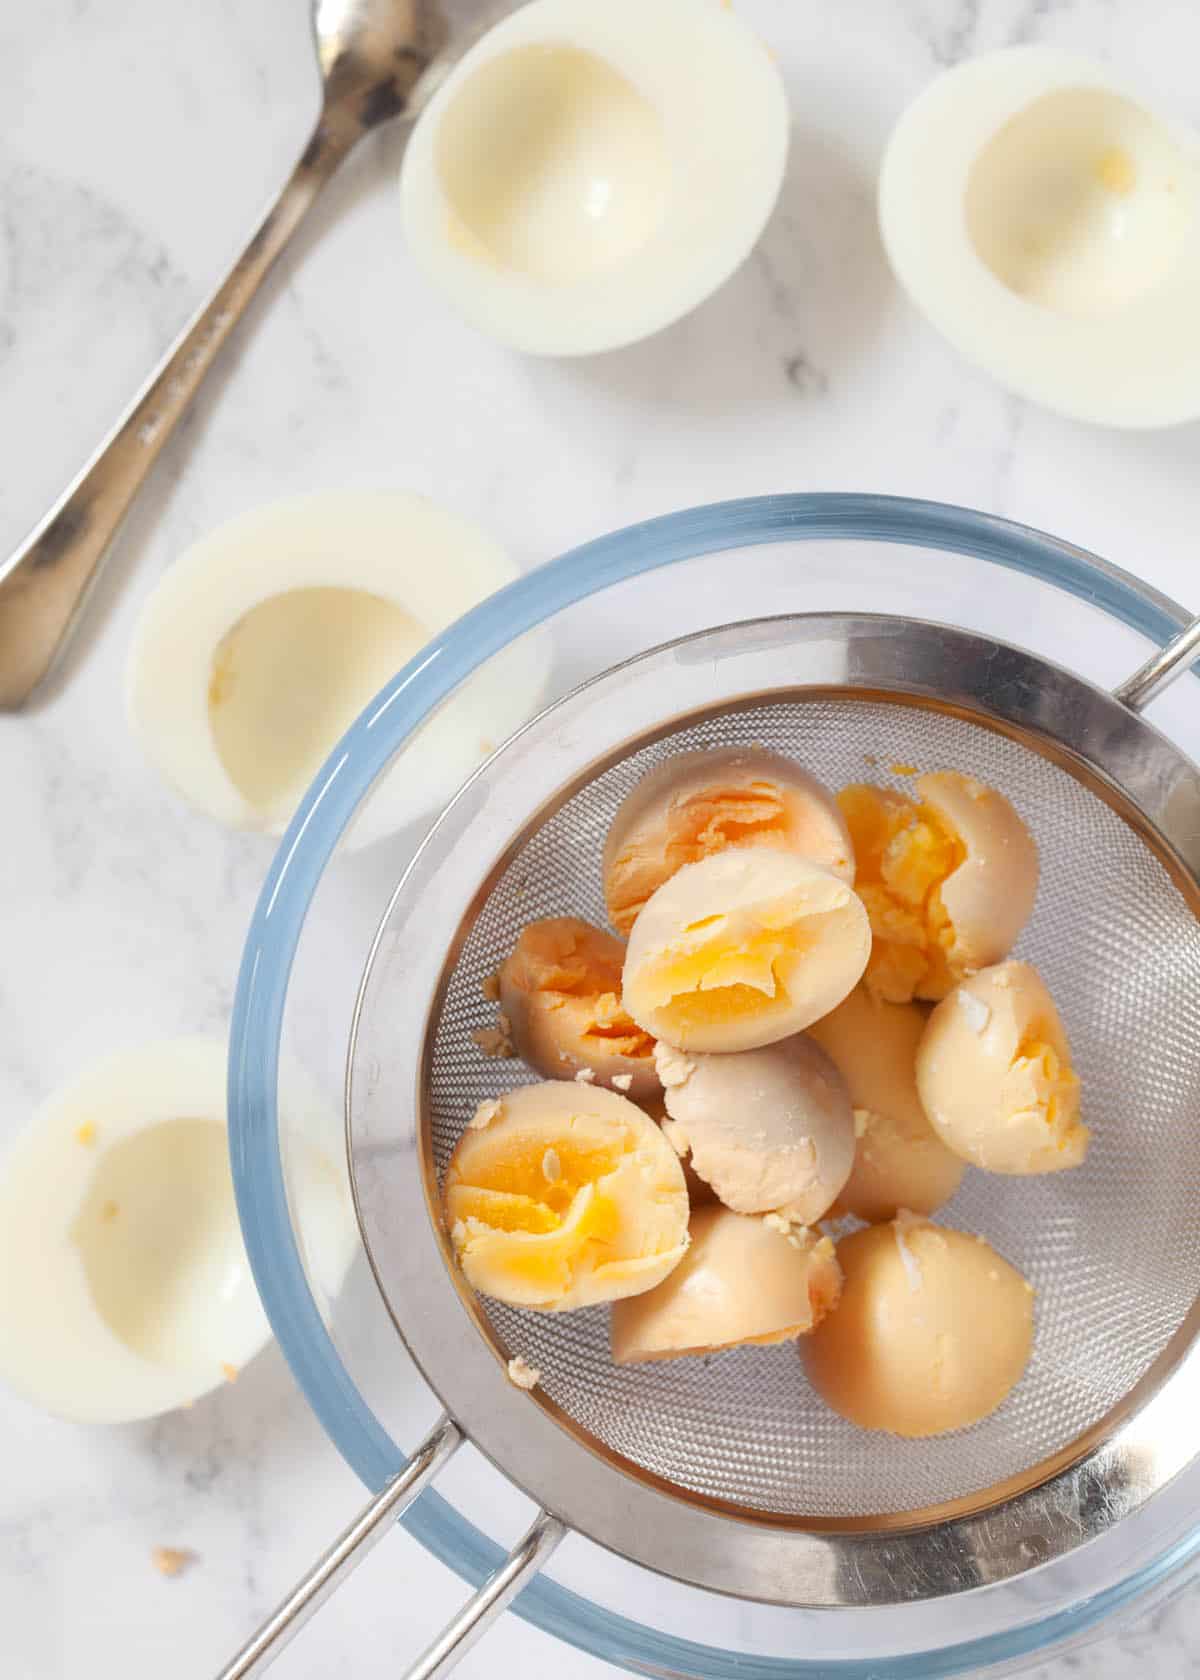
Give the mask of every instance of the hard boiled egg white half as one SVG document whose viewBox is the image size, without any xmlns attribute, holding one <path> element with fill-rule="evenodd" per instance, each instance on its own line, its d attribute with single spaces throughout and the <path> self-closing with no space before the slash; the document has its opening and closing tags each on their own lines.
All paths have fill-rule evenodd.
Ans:
<svg viewBox="0 0 1200 1680">
<path fill-rule="evenodd" d="M 226 1123 L 226 1046 L 218 1040 L 181 1039 L 118 1052 L 87 1070 L 46 1102 L 0 1167 L 0 1376 L 32 1403 L 74 1421 L 110 1423 L 148 1417 L 186 1404 L 237 1375 L 270 1336 L 242 1242 L 230 1172 Z M 320 1299 L 336 1296 L 356 1249 L 357 1231 L 344 1168 L 325 1145 L 338 1135 L 338 1118 L 296 1066 L 281 1069 L 280 1124 L 288 1140 L 289 1188 L 305 1238 L 305 1258 Z"/>
<path fill-rule="evenodd" d="M 983 55 L 940 76 L 905 110 L 887 146 L 878 187 L 881 231 L 893 270 L 917 306 L 959 351 L 1018 393 L 1075 418 L 1114 426 L 1154 427 L 1192 420 L 1200 409 L 1200 136 L 1143 104 L 1106 65 L 1050 47 L 1024 46 Z"/>
<path fill-rule="evenodd" d="M 151 761 L 191 804 L 228 826 L 280 834 L 337 741 L 384 685 L 441 629 L 518 576 L 516 566 L 482 530 L 420 497 L 397 491 L 344 491 L 296 497 L 243 514 L 199 541 L 170 568 L 144 606 L 128 656 L 127 696 L 130 721 Z M 537 709 L 546 671 L 544 640 L 536 634 L 518 640 L 486 663 L 420 730 L 382 777 L 347 834 L 349 846 L 361 846 L 437 810 L 493 747 Z"/>
<path fill-rule="evenodd" d="M 533 0 L 497 25 L 469 50 L 428 103 L 407 146 L 401 180 L 402 222 L 411 251 L 436 287 L 475 326 L 517 349 L 543 354 L 581 355 L 633 342 L 680 318 L 722 284 L 750 253 L 777 199 L 786 160 L 789 118 L 780 75 L 767 49 L 732 11 L 713 0 Z"/>
</svg>

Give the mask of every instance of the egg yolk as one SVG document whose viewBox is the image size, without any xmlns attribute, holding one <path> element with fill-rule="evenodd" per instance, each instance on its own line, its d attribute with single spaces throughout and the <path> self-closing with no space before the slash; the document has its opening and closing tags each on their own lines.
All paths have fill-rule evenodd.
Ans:
<svg viewBox="0 0 1200 1680">
<path fill-rule="evenodd" d="M 759 845 L 788 846 L 790 827 L 787 803 L 779 787 L 766 779 L 735 786 L 714 785 L 671 803 L 664 815 L 665 836 L 652 846 L 630 845 L 610 879 L 609 908 L 615 925 L 627 930 L 655 889 L 684 866 L 729 848 Z"/>
<path fill-rule="evenodd" d="M 797 963 L 819 938 L 820 915 L 807 915 L 803 930 L 796 924 L 795 911 L 785 906 L 760 906 L 752 914 L 718 915 L 689 925 L 684 931 L 685 938 L 708 931 L 709 937 L 698 945 L 682 951 L 670 948 L 645 964 L 638 989 L 649 1007 L 662 1012 L 669 1024 L 684 1027 L 734 1020 L 759 1013 L 771 1005 L 785 1006 L 788 999 L 788 978 Z"/>
<path fill-rule="evenodd" d="M 547 1230 L 559 1228 L 581 1189 L 609 1175 L 616 1167 L 622 1153 L 616 1149 L 588 1149 L 575 1147 L 567 1138 L 557 1139 L 551 1147 L 540 1140 L 531 1140 L 506 1155 L 480 1164 L 472 1170 L 470 1183 L 457 1187 L 453 1193 L 462 1200 L 478 1194 L 486 1197 L 498 1195 L 529 1208 L 532 1223 L 506 1222 L 502 1228 Z M 462 1217 L 470 1216 L 458 1203 L 455 1212 Z"/>
<path fill-rule="evenodd" d="M 468 1282 L 476 1289 L 517 1306 L 552 1311 L 588 1306 L 654 1287 L 680 1259 L 687 1246 L 688 1200 L 679 1160 L 658 1126 L 628 1099 L 611 1091 L 567 1081 L 521 1086 L 480 1108 L 458 1143 L 447 1169 L 443 1195 L 444 1214 L 455 1254 Z"/>
<path fill-rule="evenodd" d="M 471 1251 L 472 1241 L 486 1232 L 520 1234 L 547 1240 L 508 1244 L 491 1262 L 509 1283 L 551 1298 L 567 1292 L 579 1263 L 590 1260 L 615 1238 L 620 1215 L 614 1202 L 603 1193 L 603 1180 L 616 1170 L 622 1152 L 614 1149 L 577 1149 L 564 1137 L 549 1148 L 539 1139 L 499 1159 L 491 1160 L 473 1172 L 471 1182 L 453 1186 L 446 1194 L 447 1212 L 453 1224 L 452 1238 L 460 1256 Z"/>
<path fill-rule="evenodd" d="M 536 999 L 543 1010 L 563 1012 L 581 1049 L 651 1061 L 655 1040 L 636 1025 L 622 1007 L 620 995 L 624 949 L 620 941 L 573 918 L 551 918 L 525 927 L 505 972 L 518 989 Z"/>
<path fill-rule="evenodd" d="M 1059 1150 L 1065 1148 L 1075 1128 L 1079 1103 L 1079 1080 L 1072 1067 L 1061 1058 L 1055 1049 L 1034 1033 L 1019 1044 L 1007 1081 L 1010 1100 L 1004 1107 L 1014 1119 L 1039 1118 L 1057 1135 Z"/>
<path fill-rule="evenodd" d="M 844 788 L 837 799 L 852 836 L 857 864 L 855 888 L 867 911 L 873 936 L 872 950 L 864 979 L 869 991 L 886 1002 L 904 1003 L 916 998 L 936 1000 L 946 996 L 959 978 L 952 965 L 956 934 L 942 901 L 941 887 L 966 859 L 966 848 L 955 830 L 928 805 L 863 783 Z"/>
</svg>

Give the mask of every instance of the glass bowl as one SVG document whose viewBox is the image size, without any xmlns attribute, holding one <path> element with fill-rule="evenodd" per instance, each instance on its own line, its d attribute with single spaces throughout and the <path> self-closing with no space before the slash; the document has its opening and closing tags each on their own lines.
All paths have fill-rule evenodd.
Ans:
<svg viewBox="0 0 1200 1680">
<path fill-rule="evenodd" d="M 625 659 L 689 632 L 777 614 L 828 611 L 890 612 L 957 625 L 1019 644 L 1107 688 L 1116 685 L 1189 619 L 1183 608 L 1115 567 L 1063 541 L 971 510 L 883 496 L 798 494 L 740 500 L 667 515 L 596 540 L 521 578 L 443 632 L 391 682 L 338 745 L 292 821 L 266 880 L 248 936 L 235 1003 L 230 1060 L 230 1134 L 235 1186 L 247 1248 L 268 1317 L 296 1378 L 336 1447 L 373 1492 L 394 1476 L 441 1409 L 410 1361 L 362 1253 L 336 1302 L 324 1297 L 311 1261 L 319 1240 L 289 1188 L 289 1140 L 279 1130 L 275 1081 L 284 1044 L 328 1084 L 342 1082 L 358 985 L 375 930 L 421 831 L 412 831 L 349 862 L 336 855 L 339 838 L 385 769 L 423 732 L 441 730 L 471 674 L 527 636 L 551 638 L 551 699 Z M 1018 1668 L 1036 1654 L 1068 1648 L 1186 1582 L 1200 1547 L 1200 1463 L 1192 1465 L 1143 1508 L 1068 1556 L 1003 1583 L 887 1609 L 794 1610 L 747 1603 L 673 1582 L 572 1535 L 515 1603 L 516 1614 L 583 1649 L 638 1672 L 693 1677 L 921 1677 Z M 533 1504 L 468 1445 L 403 1520 L 427 1548 L 474 1586 L 496 1568 L 533 1513 Z M 1200 718 L 1186 682 L 1155 702 L 1153 721 L 1194 758 L 1200 748 Z"/>
</svg>

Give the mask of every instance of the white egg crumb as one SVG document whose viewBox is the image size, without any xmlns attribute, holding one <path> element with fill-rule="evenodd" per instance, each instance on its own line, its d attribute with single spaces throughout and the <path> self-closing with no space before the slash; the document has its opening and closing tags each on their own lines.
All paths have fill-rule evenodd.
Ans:
<svg viewBox="0 0 1200 1680">
<path fill-rule="evenodd" d="M 575 1072 L 574 1077 L 574 1082 L 582 1084 L 589 1084 L 594 1083 L 596 1076 L 595 1070 L 589 1067 L 582 1067 Z"/>
<path fill-rule="evenodd" d="M 763 1216 L 763 1222 L 770 1229 L 776 1231 L 780 1234 L 786 1236 L 790 1235 L 791 1229 L 791 1222 L 781 1212 L 773 1211 Z"/>
<path fill-rule="evenodd" d="M 555 1183 L 562 1177 L 561 1159 L 553 1148 L 548 1148 L 543 1156 L 541 1165 L 543 1176 L 548 1183 Z"/>
<path fill-rule="evenodd" d="M 479 1104 L 468 1123 L 468 1129 L 481 1131 L 487 1128 L 502 1113 L 502 1099 L 488 1099 Z"/>
<path fill-rule="evenodd" d="M 964 988 L 959 988 L 956 993 L 956 1000 L 971 1030 L 980 1035 L 985 1031 L 991 1018 L 991 1010 L 988 1004 Z"/>
<path fill-rule="evenodd" d="M 922 1286 L 922 1276 L 920 1264 L 906 1241 L 906 1232 L 916 1226 L 923 1226 L 926 1222 L 909 1210 L 901 1208 L 892 1222 L 893 1233 L 910 1292 L 917 1292 Z"/>
<path fill-rule="evenodd" d="M 869 1110 L 861 1108 L 854 1108 L 853 1114 L 855 1137 L 860 1140 L 869 1130 L 871 1122 L 871 1114 Z"/>
<path fill-rule="evenodd" d="M 817 1243 L 813 1251 L 814 1258 L 823 1261 L 831 1259 L 835 1253 L 835 1246 L 831 1238 L 827 1235 L 823 1235 Z"/>
<path fill-rule="evenodd" d="M 623 1074 L 617 1074 L 613 1076 L 611 1082 L 614 1088 L 622 1092 L 628 1092 L 631 1088 L 633 1080 L 632 1074 L 627 1073 Z"/>
<path fill-rule="evenodd" d="M 472 1039 L 485 1056 L 494 1059 L 513 1059 L 515 1052 L 510 1035 L 500 1024 L 496 1026 L 477 1029 L 472 1033 Z M 502 1022 L 505 1017 L 499 1017 Z"/>
<path fill-rule="evenodd" d="M 663 1086 L 669 1088 L 684 1085 L 694 1069 L 694 1065 L 690 1059 L 678 1050 L 660 1040 L 655 1045 L 654 1057 L 656 1071 Z"/>
<path fill-rule="evenodd" d="M 500 982 L 498 973 L 493 973 L 484 977 L 481 982 L 481 989 L 482 995 L 486 1001 L 495 1002 L 499 1000 L 500 994 Z"/>
<path fill-rule="evenodd" d="M 521 1356 L 511 1357 L 507 1364 L 507 1376 L 514 1386 L 529 1392 L 539 1383 L 541 1376 L 540 1370 L 530 1364 Z"/>
<path fill-rule="evenodd" d="M 196 1554 L 189 1549 L 158 1546 L 152 1549 L 150 1556 L 153 1567 L 163 1576 L 169 1578 L 176 1577 L 196 1560 Z"/>
<path fill-rule="evenodd" d="M 664 1136 L 681 1160 L 690 1154 L 691 1146 L 687 1133 L 679 1123 L 668 1119 L 661 1122 L 661 1129 Z"/>
</svg>

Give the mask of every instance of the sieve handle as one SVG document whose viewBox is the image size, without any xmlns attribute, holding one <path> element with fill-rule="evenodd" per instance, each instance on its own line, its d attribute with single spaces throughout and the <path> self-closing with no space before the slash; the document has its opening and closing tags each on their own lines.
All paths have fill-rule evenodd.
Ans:
<svg viewBox="0 0 1200 1680">
<path fill-rule="evenodd" d="M 1113 691 L 1114 698 L 1136 712 L 1140 711 L 1182 673 L 1200 654 L 1200 617 L 1197 617 Z"/>
<path fill-rule="evenodd" d="M 451 1420 L 443 1417 L 415 1452 L 405 1469 L 392 1479 L 318 1561 L 232 1661 L 221 1670 L 216 1680 L 247 1680 L 262 1673 L 296 1636 L 307 1621 L 389 1530 L 392 1522 L 412 1503 L 462 1443 L 463 1435 Z"/>
<path fill-rule="evenodd" d="M 481 1587 L 405 1675 L 402 1680 L 440 1680 L 452 1670 L 507 1607 L 528 1578 L 537 1572 L 568 1531 L 562 1521 L 540 1510 L 534 1521 L 503 1564 Z"/>
</svg>

